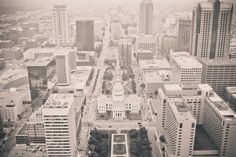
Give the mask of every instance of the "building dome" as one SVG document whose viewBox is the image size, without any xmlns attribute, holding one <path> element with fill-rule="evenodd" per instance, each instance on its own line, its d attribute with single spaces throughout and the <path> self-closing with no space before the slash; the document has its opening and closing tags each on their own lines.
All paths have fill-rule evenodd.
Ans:
<svg viewBox="0 0 236 157">
<path fill-rule="evenodd" d="M 112 95 L 112 99 L 115 101 L 123 101 L 124 99 L 124 88 L 121 82 L 115 82 L 114 87 L 113 85 Z"/>
</svg>

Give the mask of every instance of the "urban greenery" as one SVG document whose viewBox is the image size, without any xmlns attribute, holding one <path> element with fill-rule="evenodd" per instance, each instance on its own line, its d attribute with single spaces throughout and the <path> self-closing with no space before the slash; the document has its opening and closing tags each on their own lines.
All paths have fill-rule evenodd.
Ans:
<svg viewBox="0 0 236 157">
<path fill-rule="evenodd" d="M 130 152 L 132 157 L 152 157 L 152 149 L 150 145 L 151 144 L 148 137 L 148 130 L 144 127 L 143 127 L 138 130 L 133 129 L 129 131 L 130 143 Z"/>
<path fill-rule="evenodd" d="M 90 153 L 89 152 L 89 157 L 106 157 L 108 156 L 109 148 L 109 138 L 108 140 L 109 136 L 108 133 L 103 132 L 99 131 L 96 128 L 90 131 L 90 137 L 88 143 L 88 149 Z"/>
</svg>

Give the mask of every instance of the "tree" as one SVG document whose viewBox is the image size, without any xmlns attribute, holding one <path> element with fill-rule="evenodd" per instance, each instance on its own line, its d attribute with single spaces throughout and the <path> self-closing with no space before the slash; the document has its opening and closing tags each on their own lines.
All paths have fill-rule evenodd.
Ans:
<svg viewBox="0 0 236 157">
<path fill-rule="evenodd" d="M 158 90 L 155 90 L 154 94 L 157 95 L 158 95 Z"/>
<path fill-rule="evenodd" d="M 145 88 L 145 84 L 143 83 L 139 86 L 144 89 Z"/>
<path fill-rule="evenodd" d="M 129 131 L 129 136 L 132 138 L 136 138 L 138 134 L 138 131 L 135 129 L 133 129 Z"/>
</svg>

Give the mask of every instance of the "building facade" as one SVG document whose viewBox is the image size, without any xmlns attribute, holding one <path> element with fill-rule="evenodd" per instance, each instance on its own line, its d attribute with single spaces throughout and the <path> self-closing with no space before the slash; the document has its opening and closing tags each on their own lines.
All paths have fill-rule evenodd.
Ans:
<svg viewBox="0 0 236 157">
<path fill-rule="evenodd" d="M 167 99 L 166 114 L 166 125 L 164 129 L 168 145 L 169 145 L 175 157 L 189 157 L 193 155 L 194 144 L 194 140 L 196 127 L 196 121 L 186 105 L 185 104 L 182 99 L 178 98 L 169 98 L 171 99 Z"/>
<path fill-rule="evenodd" d="M 59 4 L 55 4 L 52 10 L 52 25 L 54 36 L 54 42 L 57 47 L 59 47 L 66 46 L 69 42 L 69 35 L 68 18 L 67 13 L 66 6 L 67 5 L 63 4 L 57 3 Z"/>
<path fill-rule="evenodd" d="M 70 65 L 69 60 L 70 62 L 70 56 L 69 52 L 67 53 L 61 53 L 56 55 L 56 68 L 58 85 L 68 85 L 70 84 L 71 76 L 71 72 Z"/>
<path fill-rule="evenodd" d="M 48 87 L 48 80 L 49 80 L 54 76 L 56 69 L 56 63 L 54 59 L 47 59 L 43 60 L 36 60 L 32 62 L 27 65 L 28 76 L 30 93 L 31 97 L 31 101 L 33 101 L 37 98 L 39 97 L 41 98 L 46 94 Z"/>
<path fill-rule="evenodd" d="M 191 20 L 189 19 L 179 19 L 178 24 L 178 33 L 177 37 L 178 47 L 178 51 L 185 51 L 189 52 L 190 44 L 191 27 Z"/>
<path fill-rule="evenodd" d="M 43 116 L 46 143 L 47 155 L 49 157 L 56 157 L 60 156 L 69 157 L 75 157 L 76 155 L 77 146 L 76 135 L 76 129 L 74 105 L 74 96 L 70 94 L 52 94 L 44 105 L 42 110 Z"/>
<path fill-rule="evenodd" d="M 153 4 L 151 0 L 142 0 L 142 1 L 139 6 L 139 34 L 152 34 L 153 28 Z"/>
<path fill-rule="evenodd" d="M 191 56 L 176 56 L 172 57 L 172 63 L 171 61 L 172 68 L 173 82 L 177 83 L 188 84 L 197 84 L 201 83 L 202 73 L 202 67 L 201 63 L 199 63 L 196 59 Z"/>
<path fill-rule="evenodd" d="M 120 66 L 122 67 L 126 67 L 131 66 L 132 58 L 132 43 L 128 40 L 130 39 L 121 39 L 119 43 L 119 50 L 118 48 L 120 58 L 121 64 Z"/>
<path fill-rule="evenodd" d="M 229 53 L 230 42 L 231 34 L 231 30 L 233 10 L 233 6 L 231 3 L 223 2 L 219 2 L 219 0 L 203 2 L 197 4 L 193 11 L 192 25 L 191 46 L 190 51 L 192 55 L 202 58 L 209 58 L 211 59 L 228 57 Z"/>
<path fill-rule="evenodd" d="M 76 42 L 77 50 L 80 51 L 94 51 L 94 21 L 92 20 L 77 20 L 76 23 Z"/>
<path fill-rule="evenodd" d="M 136 38 L 136 50 L 149 50 L 153 52 L 153 56 L 154 54 L 155 56 L 158 50 L 157 49 L 157 38 L 153 35 L 138 35 Z"/>
<path fill-rule="evenodd" d="M 234 58 L 230 59 L 224 58 L 221 59 L 216 59 L 212 60 L 206 59 L 201 59 L 200 62 L 202 63 L 203 67 L 202 79 L 202 83 L 206 83 L 210 85 L 218 95 L 223 96 L 225 92 L 227 86 L 236 86 L 236 72 L 235 74 L 236 68 L 236 59 Z"/>
</svg>

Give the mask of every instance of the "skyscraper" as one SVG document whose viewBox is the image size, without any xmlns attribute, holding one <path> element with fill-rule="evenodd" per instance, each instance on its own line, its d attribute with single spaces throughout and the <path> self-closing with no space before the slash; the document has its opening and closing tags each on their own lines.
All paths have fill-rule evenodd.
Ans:
<svg viewBox="0 0 236 157">
<path fill-rule="evenodd" d="M 80 51 L 94 51 L 94 21 L 92 20 L 77 20 L 76 23 L 76 42 L 77 50 Z"/>
<path fill-rule="evenodd" d="M 122 66 L 126 67 L 131 66 L 132 49 L 132 45 L 130 41 L 128 40 L 130 39 L 121 39 L 119 45 L 119 54 L 121 62 L 121 66 Z"/>
<path fill-rule="evenodd" d="M 152 34 L 153 20 L 153 4 L 151 0 L 144 0 L 140 3 L 139 10 L 139 34 Z"/>
<path fill-rule="evenodd" d="M 165 132 L 167 139 L 167 141 L 171 147 L 172 150 L 175 155 L 173 156 L 189 157 L 193 155 L 194 138 L 195 134 L 196 126 L 196 120 L 191 113 L 181 98 L 169 98 L 167 100 L 166 117 L 166 121 Z"/>
<path fill-rule="evenodd" d="M 179 19 L 178 24 L 178 36 L 177 34 L 178 50 L 181 51 L 188 51 L 189 53 L 190 42 L 191 26 L 191 20 L 189 19 Z"/>
<path fill-rule="evenodd" d="M 236 138 L 235 134 L 236 130 L 236 116 L 235 114 L 223 100 L 219 97 L 215 95 L 207 98 L 206 99 L 205 107 L 204 122 L 203 126 L 212 140 L 213 140 L 220 152 L 220 157 L 232 157 L 236 155 L 236 148 L 235 150 Z"/>
<path fill-rule="evenodd" d="M 76 155 L 77 144 L 76 131 L 74 104 L 74 96 L 71 94 L 52 94 L 48 99 L 44 105 L 42 110 L 43 116 L 45 134 L 47 153 L 48 157 L 56 157 L 60 156 L 67 157 L 75 157 Z"/>
<path fill-rule="evenodd" d="M 210 59 L 227 57 L 229 53 L 231 27 L 233 11 L 233 6 L 231 3 L 223 2 L 219 2 L 219 0 L 209 1 L 207 2 L 201 2 L 194 8 L 193 13 L 191 41 L 191 46 L 190 51 L 192 55 L 197 56 L 203 58 L 210 58 Z"/>
<path fill-rule="evenodd" d="M 32 103 L 36 98 L 40 98 L 41 99 L 47 92 L 48 86 L 48 82 L 54 75 L 56 70 L 55 65 L 56 64 L 54 59 L 37 59 L 27 65 L 28 78 L 29 82 L 29 86 L 31 98 Z M 43 102 L 42 103 L 43 105 Z"/>
<path fill-rule="evenodd" d="M 71 76 L 70 77 L 71 73 L 71 70 L 69 60 L 70 62 L 70 56 L 69 52 L 66 52 L 62 53 L 58 53 L 56 56 L 56 70 L 58 78 L 58 85 L 66 85 L 70 84 Z"/>
<path fill-rule="evenodd" d="M 65 4 L 57 3 L 59 4 L 55 4 L 52 10 L 52 22 L 54 37 L 55 45 L 58 47 L 66 46 L 69 42 L 69 34 L 68 19 L 67 15 L 66 6 Z"/>
</svg>

